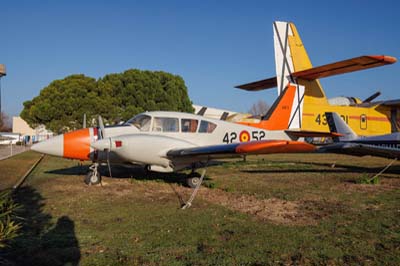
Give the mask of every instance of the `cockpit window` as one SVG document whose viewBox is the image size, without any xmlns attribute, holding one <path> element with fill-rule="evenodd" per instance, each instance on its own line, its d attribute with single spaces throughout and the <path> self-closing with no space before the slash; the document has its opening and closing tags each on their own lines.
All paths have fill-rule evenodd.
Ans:
<svg viewBox="0 0 400 266">
<path fill-rule="evenodd" d="M 181 128 L 182 132 L 186 132 L 195 133 L 197 130 L 198 124 L 198 120 L 192 119 L 181 119 Z"/>
<path fill-rule="evenodd" d="M 179 122 L 178 118 L 162 117 L 155 117 L 154 119 L 152 132 L 153 131 L 156 132 L 178 132 L 179 130 Z"/>
<path fill-rule="evenodd" d="M 147 115 L 142 114 L 134 117 L 127 121 L 126 124 L 137 127 L 140 131 L 150 131 L 151 117 Z"/>
<path fill-rule="evenodd" d="M 215 129 L 217 125 L 211 122 L 206 121 L 202 120 L 200 124 L 199 133 L 212 133 Z"/>
</svg>

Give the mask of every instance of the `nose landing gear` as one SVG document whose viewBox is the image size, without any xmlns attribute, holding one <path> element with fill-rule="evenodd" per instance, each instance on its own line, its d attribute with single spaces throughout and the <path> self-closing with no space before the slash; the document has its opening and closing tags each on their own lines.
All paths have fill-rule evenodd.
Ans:
<svg viewBox="0 0 400 266">
<path fill-rule="evenodd" d="M 90 185 L 96 185 L 101 183 L 101 175 L 98 169 L 99 164 L 97 162 L 95 163 L 89 167 L 89 170 L 84 179 L 85 184 Z"/>
</svg>

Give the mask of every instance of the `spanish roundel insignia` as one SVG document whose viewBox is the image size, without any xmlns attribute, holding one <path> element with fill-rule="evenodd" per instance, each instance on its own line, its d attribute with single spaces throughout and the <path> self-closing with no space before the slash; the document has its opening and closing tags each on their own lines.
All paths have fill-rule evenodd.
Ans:
<svg viewBox="0 0 400 266">
<path fill-rule="evenodd" d="M 239 136 L 240 143 L 241 142 L 245 142 L 250 141 L 250 136 L 249 132 L 244 130 L 244 131 L 241 132 Z"/>
</svg>

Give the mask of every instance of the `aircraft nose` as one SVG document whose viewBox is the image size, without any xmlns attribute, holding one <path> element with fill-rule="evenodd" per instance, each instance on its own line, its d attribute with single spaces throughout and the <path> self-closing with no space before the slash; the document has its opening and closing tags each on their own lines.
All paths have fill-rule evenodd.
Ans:
<svg viewBox="0 0 400 266">
<path fill-rule="evenodd" d="M 31 150 L 42 153 L 50 155 L 58 156 L 62 157 L 64 153 L 64 148 L 63 150 L 64 144 L 64 137 L 63 135 L 59 135 L 49 139 L 32 145 Z"/>
</svg>

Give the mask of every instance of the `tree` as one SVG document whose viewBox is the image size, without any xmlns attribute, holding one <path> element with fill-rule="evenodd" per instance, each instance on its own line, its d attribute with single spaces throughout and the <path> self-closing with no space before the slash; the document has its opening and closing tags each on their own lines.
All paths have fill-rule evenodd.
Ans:
<svg viewBox="0 0 400 266">
<path fill-rule="evenodd" d="M 252 105 L 250 109 L 249 108 L 249 113 L 250 113 L 255 116 L 260 116 L 265 115 L 270 108 L 270 107 L 265 101 L 261 100 L 258 101 Z"/>
<path fill-rule="evenodd" d="M 98 80 L 82 75 L 73 75 L 60 80 L 53 81 L 48 86 L 41 90 L 40 95 L 29 101 L 24 102 L 24 108 L 20 116 L 32 127 L 43 124 L 52 131 L 60 133 L 82 127 L 83 116 L 86 112 L 88 127 L 97 120 L 97 115 L 102 115 L 106 123 L 112 124 L 127 120 L 137 114 L 144 111 L 163 110 L 193 112 L 192 104 L 188 96 L 187 89 L 182 78 L 162 71 L 143 71 L 132 69 L 121 73 L 109 74 Z"/>
<path fill-rule="evenodd" d="M 24 108 L 20 116 L 33 128 L 37 127 L 39 124 L 43 124 L 49 129 L 55 132 L 61 133 L 71 129 L 75 129 L 82 126 L 83 114 L 91 115 L 97 113 L 97 102 L 101 100 L 95 79 L 81 75 L 72 75 L 60 80 L 56 80 L 50 83 L 48 86 L 41 90 L 40 95 L 29 101 L 24 102 Z"/>
</svg>

